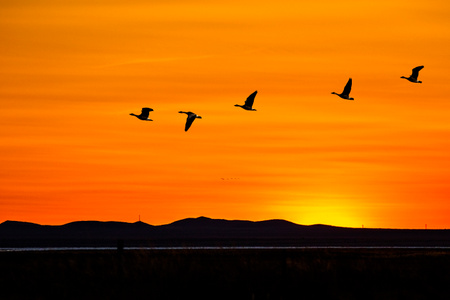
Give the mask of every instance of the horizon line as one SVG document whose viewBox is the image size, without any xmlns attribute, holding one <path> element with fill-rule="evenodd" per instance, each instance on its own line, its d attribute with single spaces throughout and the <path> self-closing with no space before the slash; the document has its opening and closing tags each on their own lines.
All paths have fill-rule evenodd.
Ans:
<svg viewBox="0 0 450 300">
<path fill-rule="evenodd" d="M 66 223 L 58 224 L 42 224 L 34 222 L 13 220 L 8 219 L 0 223 L 1 225 L 7 222 L 11 222 L 24 223 L 42 226 L 62 226 L 73 223 L 82 222 L 114 223 L 124 223 L 128 224 L 143 223 L 147 225 L 154 226 L 164 226 L 172 224 L 180 221 L 192 219 L 194 220 L 199 219 L 206 219 L 218 221 L 226 221 L 230 222 L 237 221 L 256 223 L 262 222 L 273 221 L 282 221 L 296 225 L 301 226 L 324 226 L 340 228 L 357 229 L 376 229 L 399 230 L 449 230 L 446 228 L 429 228 L 427 223 L 424 228 L 405 228 L 383 227 L 365 227 L 362 223 L 362 227 L 354 227 L 334 225 L 320 223 L 310 224 L 301 224 L 297 223 L 284 219 L 267 219 L 255 221 L 243 219 L 233 219 L 213 218 L 204 216 L 192 217 L 188 217 L 176 220 L 168 223 L 156 225 L 142 221 L 139 215 L 139 220 L 133 222 L 110 220 L 105 221 L 88 219 L 84 220 L 80 220 L 70 221 Z"/>
</svg>

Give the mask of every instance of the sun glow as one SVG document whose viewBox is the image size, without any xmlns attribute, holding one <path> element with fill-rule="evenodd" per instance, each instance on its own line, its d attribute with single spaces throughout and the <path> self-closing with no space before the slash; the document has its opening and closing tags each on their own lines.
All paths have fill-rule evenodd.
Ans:
<svg viewBox="0 0 450 300">
<path fill-rule="evenodd" d="M 336 206 L 318 206 L 306 207 L 302 208 L 302 215 L 304 215 L 301 219 L 300 223 L 304 225 L 323 224 L 331 224 L 335 226 L 348 227 L 360 227 L 362 223 L 359 219 L 355 217 L 353 212 L 354 208 L 340 206 L 338 205 Z"/>
<path fill-rule="evenodd" d="M 363 221 L 368 219 L 363 218 L 368 215 L 368 211 L 360 206 L 352 204 L 355 202 L 354 197 L 351 197 L 343 195 L 321 195 L 317 194 L 308 196 L 296 195 L 298 205 L 280 205 L 271 209 L 278 211 L 283 215 L 288 215 L 288 219 L 297 224 L 306 225 L 323 224 L 344 227 L 360 227 L 364 225 Z M 285 203 L 292 203 L 295 201 L 289 200 Z"/>
</svg>

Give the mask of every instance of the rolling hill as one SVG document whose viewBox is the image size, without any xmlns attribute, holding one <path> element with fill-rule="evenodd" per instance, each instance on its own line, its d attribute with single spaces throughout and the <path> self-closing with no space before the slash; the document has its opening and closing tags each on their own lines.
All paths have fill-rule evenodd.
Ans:
<svg viewBox="0 0 450 300">
<path fill-rule="evenodd" d="M 288 247 L 303 246 L 347 246 L 356 247 L 378 246 L 389 247 L 396 246 L 421 247 L 425 246 L 438 247 L 450 247 L 450 230 L 421 230 L 350 228 L 321 225 L 315 225 L 305 226 L 282 220 L 253 221 L 214 219 L 202 217 L 179 220 L 169 224 L 156 226 L 140 222 L 130 223 L 120 222 L 79 221 L 57 226 L 14 221 L 6 221 L 0 224 L 0 248 L 21 247 L 114 247 L 118 241 L 123 241 L 125 245 L 131 247 L 174 246 L 276 246 Z"/>
</svg>

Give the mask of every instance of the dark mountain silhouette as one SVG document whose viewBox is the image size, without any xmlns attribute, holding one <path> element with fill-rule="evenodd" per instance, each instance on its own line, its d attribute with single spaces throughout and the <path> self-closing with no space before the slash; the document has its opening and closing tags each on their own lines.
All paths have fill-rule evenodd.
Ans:
<svg viewBox="0 0 450 300">
<path fill-rule="evenodd" d="M 205 217 L 182 219 L 169 224 L 156 226 L 140 222 L 130 223 L 120 222 L 79 221 L 57 226 L 53 225 L 41 225 L 27 222 L 7 221 L 0 224 L 0 247 L 77 247 L 94 246 L 114 247 L 118 241 L 124 241 L 125 247 L 168 246 L 345 246 L 428 246 L 437 247 L 450 246 L 450 230 L 429 230 L 379 229 L 338 227 L 325 225 L 300 225 L 284 220 L 251 221 L 237 220 L 211 219 Z"/>
<path fill-rule="evenodd" d="M 201 217 L 197 218 L 189 218 L 177 221 L 167 225 L 164 227 L 175 229 L 191 231 L 191 229 L 195 229 L 212 232 L 220 231 L 224 232 L 238 230 L 249 230 L 254 232 L 264 230 L 279 232 L 280 234 L 284 231 L 298 230 L 300 228 L 304 228 L 305 226 L 296 224 L 288 221 L 282 220 L 251 221 L 239 220 L 211 219 L 206 217 Z"/>
</svg>

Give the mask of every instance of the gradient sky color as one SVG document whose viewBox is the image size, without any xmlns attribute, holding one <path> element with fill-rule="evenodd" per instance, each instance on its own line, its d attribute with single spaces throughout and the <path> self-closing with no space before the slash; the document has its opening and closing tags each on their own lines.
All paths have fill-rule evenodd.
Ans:
<svg viewBox="0 0 450 300">
<path fill-rule="evenodd" d="M 302 224 L 325 224 L 354 227 L 412 228 L 450 228 L 450 2 L 442 0 L 374 1 L 252 1 L 59 1 L 15 0 L 2 2 L 0 9 L 0 221 L 17 220 L 49 224 L 61 224 L 77 220 L 109 220 L 133 222 L 140 218 L 149 224 L 165 224 L 186 217 L 206 216 L 214 218 L 260 220 L 279 218 Z M 330 92 L 341 92 L 349 77 L 353 78 L 352 101 L 344 101 Z M 204 117 L 196 120 L 188 132 L 184 132 L 185 115 L 177 114 L 179 110 L 192 111 Z M 234 107 L 258 89 L 253 113 Z M 423 84 L 413 84 L 399 77 L 406 76 L 418 65 L 425 65 L 419 77 Z M 151 122 L 142 122 L 128 113 L 139 113 L 142 107 L 152 107 Z"/>
</svg>

